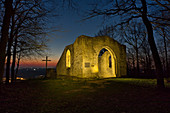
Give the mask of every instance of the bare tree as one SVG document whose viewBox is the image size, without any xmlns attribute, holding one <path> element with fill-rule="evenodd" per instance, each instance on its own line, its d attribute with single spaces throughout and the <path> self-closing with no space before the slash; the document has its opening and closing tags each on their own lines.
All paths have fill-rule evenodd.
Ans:
<svg viewBox="0 0 170 113">
<path fill-rule="evenodd" d="M 165 27 L 161 26 L 162 27 L 157 27 L 155 30 L 157 34 L 157 36 L 156 34 L 159 46 L 159 51 L 160 49 L 159 53 L 161 51 L 163 52 L 159 54 L 162 56 L 163 56 L 165 57 L 161 60 L 164 61 L 164 67 L 165 73 L 168 77 L 169 71 L 169 57 L 168 59 L 169 54 L 170 54 L 168 50 L 169 50 L 169 47 L 168 46 L 170 42 L 169 38 L 170 30 L 169 32 L 169 27 Z"/>
<path fill-rule="evenodd" d="M 136 71 L 136 73 L 138 76 L 140 71 L 139 66 L 139 50 L 141 47 L 144 41 L 145 41 L 146 35 L 144 27 L 141 23 L 134 21 L 133 21 L 128 24 L 124 26 L 122 24 L 121 28 L 120 28 L 116 30 L 113 25 L 109 26 L 102 27 L 104 28 L 98 32 L 96 36 L 109 36 L 122 43 L 128 46 L 127 47 L 127 48 L 131 48 L 132 47 L 134 51 L 136 59 L 136 62 L 134 61 L 132 62 L 136 64 L 136 67 L 134 64 L 133 68 L 133 71 Z M 132 54 L 132 52 L 128 50 L 127 52 L 131 52 L 128 54 L 131 54 L 130 57 Z M 135 58 L 130 58 L 134 60 L 135 60 Z"/>
<path fill-rule="evenodd" d="M 8 57 L 7 64 L 7 74 L 6 72 L 7 78 L 7 83 L 9 80 L 9 74 L 10 66 L 11 52 L 13 49 L 14 53 L 16 53 L 16 49 L 19 41 L 20 36 L 25 37 L 22 35 L 28 34 L 31 36 L 33 35 L 37 37 L 38 35 L 42 35 L 42 29 L 47 32 L 51 31 L 47 27 L 45 23 L 48 19 L 48 17 L 54 17 L 58 16 L 56 13 L 56 8 L 62 8 L 57 6 L 61 6 L 61 3 L 67 3 L 71 6 L 73 5 L 71 1 L 72 0 L 67 0 L 65 1 L 61 0 L 55 1 L 57 0 L 50 0 L 52 1 L 46 0 L 14 0 L 16 1 L 10 0 L 1 0 L 0 3 L 0 13 L 0 26 L 1 30 L 0 35 L 1 35 L 0 40 L 1 38 L 0 45 L 0 49 L 1 47 L 0 54 L 0 82 L 2 82 L 2 79 L 4 71 L 5 55 L 6 51 L 7 41 L 8 43 L 8 48 L 7 53 Z M 12 65 L 12 81 L 13 79 L 14 72 L 13 70 L 15 66 L 15 61 L 16 55 L 13 54 L 14 63 L 13 61 Z M 10 34 L 9 43 L 8 40 L 8 31 L 10 31 Z M 34 26 L 34 31 L 29 30 L 32 29 L 31 26 Z M 26 26 L 28 28 L 29 25 L 29 29 L 25 30 Z M 42 23 L 40 24 L 42 25 L 39 24 L 39 28 L 37 23 Z M 12 15 L 12 19 L 10 22 L 11 17 Z M 34 32 L 37 31 L 37 33 Z M 10 30 L 9 28 L 10 25 Z M 24 34 L 22 33 L 25 32 Z"/>
<path fill-rule="evenodd" d="M 147 40 L 146 39 L 142 45 L 141 50 L 141 51 L 143 54 L 143 61 L 144 59 L 143 64 L 144 73 L 147 75 L 152 75 L 151 71 L 151 67 L 152 63 L 151 54 L 150 47 Z"/>
<path fill-rule="evenodd" d="M 15 65 L 17 52 L 17 48 L 20 42 L 25 42 L 25 43 L 22 47 L 21 52 L 22 54 L 27 51 L 29 55 L 35 51 L 36 51 L 38 55 L 38 51 L 44 48 L 45 45 L 46 44 L 41 42 L 42 37 L 45 37 L 46 31 L 49 31 L 43 26 L 45 25 L 45 21 L 44 20 L 49 12 L 46 8 L 43 8 L 42 1 L 39 1 L 33 0 L 31 1 L 24 1 L 24 2 L 21 6 L 19 10 L 19 17 L 21 17 L 18 22 L 16 26 L 16 32 L 14 44 L 13 49 L 13 59 L 11 69 L 11 82 L 13 82 L 15 77 Z"/>
<path fill-rule="evenodd" d="M 11 20 L 10 33 L 8 43 L 7 52 L 7 56 L 6 71 L 6 83 L 9 83 L 9 79 L 10 69 L 11 53 L 11 47 L 13 42 L 13 38 L 14 38 L 16 32 L 15 31 L 16 28 L 15 27 L 19 18 L 19 17 L 15 15 L 17 15 L 16 12 L 18 9 L 19 3 L 20 5 L 21 0 L 17 0 L 19 1 L 15 1 L 14 5 L 15 3 L 15 5 L 12 11 L 13 12 L 11 16 L 12 17 Z"/>
<path fill-rule="evenodd" d="M 134 48 L 136 56 L 136 66 L 137 70 L 136 68 L 137 73 L 135 74 L 139 75 L 140 70 L 139 65 L 139 50 L 143 44 L 143 43 L 145 40 L 146 35 L 145 30 L 141 23 L 140 23 L 134 21 L 130 22 L 127 26 L 122 26 L 120 32 L 121 32 L 120 34 L 124 43 L 128 44 L 128 46 L 132 46 Z"/>
<path fill-rule="evenodd" d="M 129 48 L 128 46 L 127 51 L 127 63 L 128 67 L 127 65 L 128 69 L 128 76 L 134 76 L 134 73 L 136 69 L 135 68 L 135 52 L 134 48 Z"/>
<path fill-rule="evenodd" d="M 1 30 L 1 34 L 0 47 L 1 48 L 0 51 L 0 83 L 2 83 L 2 81 L 4 70 L 5 57 L 6 47 L 8 40 L 8 34 L 9 30 L 10 20 L 12 13 L 12 6 L 13 0 L 6 0 L 4 1 L 5 13 L 3 17 L 3 21 Z"/>
<path fill-rule="evenodd" d="M 162 63 L 164 72 L 164 74 L 167 78 L 168 76 L 169 72 L 168 74 L 169 68 L 169 57 L 168 59 L 169 54 L 170 54 L 168 50 L 170 49 L 168 47 L 167 49 L 168 42 L 165 37 L 165 32 L 163 32 L 163 37 L 159 35 L 157 35 L 158 40 L 157 38 L 158 42 L 157 40 L 158 49 Z"/>
<path fill-rule="evenodd" d="M 21 41 L 22 43 L 22 40 L 27 40 L 26 44 L 27 43 L 33 42 L 30 44 L 34 44 L 31 46 L 26 46 L 28 51 L 28 47 L 30 47 L 29 50 L 29 51 L 41 50 L 39 49 L 44 47 L 42 46 L 40 46 L 42 37 L 45 37 L 46 32 L 49 31 L 45 26 L 45 22 L 47 15 L 48 14 L 49 14 L 51 9 L 47 9 L 47 7 L 44 7 L 44 5 L 45 1 L 39 0 L 29 0 L 31 1 L 25 0 L 15 0 L 13 4 L 12 16 L 10 30 L 10 37 L 8 42 L 7 55 L 6 75 L 6 83 L 10 82 L 9 81 L 10 62 L 11 60 L 11 52 L 13 49 L 13 60 L 11 68 L 11 82 L 15 81 L 14 80 L 14 73 L 17 51 L 18 46 Z M 35 47 L 35 42 L 39 43 Z M 32 52 L 28 52 L 30 53 Z"/>
<path fill-rule="evenodd" d="M 104 26 L 103 27 L 103 28 L 97 32 L 98 33 L 94 35 L 96 36 L 108 36 L 114 39 L 116 39 L 118 35 L 117 30 L 113 25 L 107 26 L 108 25 Z"/>
<path fill-rule="evenodd" d="M 47 44 L 46 46 L 47 41 L 45 37 L 40 37 L 42 38 L 37 38 L 36 40 L 32 40 L 29 37 L 29 39 L 21 38 L 21 39 L 18 43 L 17 50 L 16 54 L 17 52 L 17 65 L 14 77 L 15 79 L 15 81 L 18 73 L 18 71 L 21 58 L 22 59 L 32 59 L 33 56 L 34 59 L 39 57 L 44 56 L 45 52 L 46 49 L 47 51 Z M 31 41 L 25 41 L 27 40 L 31 40 Z"/>
<path fill-rule="evenodd" d="M 142 20 L 142 21 L 144 24 L 145 25 L 148 36 L 148 41 L 151 49 L 157 72 L 157 86 L 158 88 L 162 88 L 166 87 L 164 85 L 163 71 L 160 58 L 158 52 L 155 42 L 154 36 L 153 33 L 153 27 L 152 23 L 157 24 L 166 25 L 170 25 L 166 22 L 169 22 L 170 20 L 168 16 L 166 17 L 168 18 L 160 18 L 161 13 L 155 13 L 155 11 L 165 10 L 166 12 L 170 11 L 165 7 L 157 7 L 160 6 L 157 2 L 150 0 L 152 1 L 140 0 L 141 1 L 133 0 L 106 0 L 104 3 L 106 4 L 102 6 L 103 2 L 100 2 L 96 3 L 93 9 L 89 11 L 89 14 L 87 18 L 85 19 L 87 19 L 98 16 L 112 17 L 113 17 L 120 20 L 116 25 L 116 26 L 119 25 L 126 24 L 133 20 L 134 19 Z M 170 2 L 162 1 L 158 1 L 162 3 L 162 4 L 166 3 L 166 4 Z M 164 20 L 165 23 L 159 23 L 163 21 L 157 21 L 159 20 Z M 165 13 L 168 14 L 170 13 Z"/>
</svg>

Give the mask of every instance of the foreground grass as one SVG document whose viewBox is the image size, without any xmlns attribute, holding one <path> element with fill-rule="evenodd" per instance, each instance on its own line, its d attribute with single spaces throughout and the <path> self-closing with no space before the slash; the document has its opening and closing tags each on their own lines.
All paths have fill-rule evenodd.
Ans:
<svg viewBox="0 0 170 113">
<path fill-rule="evenodd" d="M 142 79 L 120 78 L 107 79 L 95 80 L 75 79 L 69 78 L 61 78 L 54 80 L 29 80 L 13 84 L 5 85 L 1 86 L 0 99 L 0 112 L 5 113 L 66 113 L 64 112 L 70 113 L 74 112 L 75 113 L 88 113 L 86 112 L 93 113 L 170 113 L 170 84 L 166 82 L 166 89 L 160 90 L 155 88 L 156 84 L 156 80 L 152 79 Z"/>
</svg>

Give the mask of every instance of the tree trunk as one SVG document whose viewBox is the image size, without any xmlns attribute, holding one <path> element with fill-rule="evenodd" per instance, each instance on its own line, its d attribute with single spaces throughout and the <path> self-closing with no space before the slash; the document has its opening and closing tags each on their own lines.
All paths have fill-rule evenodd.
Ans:
<svg viewBox="0 0 170 113">
<path fill-rule="evenodd" d="M 136 26 L 134 24 L 134 33 L 135 37 L 134 35 L 135 41 L 135 47 L 134 47 L 136 54 L 136 73 L 138 77 L 139 73 L 139 59 L 138 50 L 139 50 L 138 46 L 138 42 L 136 34 L 137 34 L 136 31 L 136 27 L 135 29 Z"/>
<path fill-rule="evenodd" d="M 146 0 L 141 0 L 143 8 L 142 15 L 142 19 L 147 29 L 148 36 L 148 40 L 152 53 L 153 58 L 155 63 L 157 75 L 157 87 L 160 88 L 164 88 L 165 86 L 164 87 L 164 82 L 163 71 L 162 66 L 159 55 L 157 49 L 153 35 L 153 30 L 152 25 L 148 19 L 147 16 L 147 9 Z"/>
<path fill-rule="evenodd" d="M 15 80 L 16 82 L 16 78 L 18 73 L 20 60 L 21 54 L 21 53 L 20 51 L 17 64 L 15 76 Z"/>
<path fill-rule="evenodd" d="M 153 75 L 153 73 L 151 71 L 151 63 L 152 61 L 151 60 L 150 51 L 146 51 L 147 61 L 147 65 L 148 75 Z"/>
<path fill-rule="evenodd" d="M 11 68 L 11 82 L 14 82 L 14 79 L 15 69 L 16 55 L 17 41 L 17 35 L 15 38 L 14 50 L 13 51 L 13 60 Z"/>
<path fill-rule="evenodd" d="M 9 82 L 9 78 L 10 68 L 11 54 L 11 47 L 13 39 L 12 41 L 11 36 L 8 42 L 7 56 L 6 70 L 6 84 L 10 83 Z"/>
<path fill-rule="evenodd" d="M 135 59 L 133 54 L 132 57 L 133 70 L 133 72 L 132 70 L 134 76 L 135 73 L 135 69 L 136 71 L 135 64 Z"/>
<path fill-rule="evenodd" d="M 139 57 L 138 52 L 138 48 L 136 48 L 136 55 L 137 65 L 136 63 L 137 67 L 137 75 L 139 75 Z"/>
<path fill-rule="evenodd" d="M 7 54 L 7 58 L 6 69 L 6 84 L 10 83 L 9 82 L 10 68 L 11 54 L 11 47 L 13 42 L 13 38 L 14 24 L 14 16 L 12 16 L 12 26 L 11 27 L 10 38 L 8 42 Z"/>
<path fill-rule="evenodd" d="M 3 18 L 3 22 L 1 32 L 0 48 L 0 83 L 2 83 L 2 80 L 4 72 L 5 56 L 7 42 L 8 40 L 8 36 L 9 30 L 10 20 L 12 13 L 12 6 L 13 0 L 5 0 L 5 13 Z"/>
<path fill-rule="evenodd" d="M 169 70 L 168 58 L 167 49 L 166 38 L 165 40 L 166 35 L 164 29 L 165 28 L 162 28 L 163 36 L 164 43 L 165 57 L 165 62 L 166 66 L 165 71 L 167 75 L 170 73 L 168 72 Z"/>
</svg>

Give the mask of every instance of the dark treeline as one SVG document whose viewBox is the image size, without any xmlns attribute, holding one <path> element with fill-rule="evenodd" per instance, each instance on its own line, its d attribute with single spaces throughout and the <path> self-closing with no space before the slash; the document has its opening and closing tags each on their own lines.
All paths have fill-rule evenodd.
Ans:
<svg viewBox="0 0 170 113">
<path fill-rule="evenodd" d="M 15 82 L 16 76 L 18 72 L 20 60 L 23 58 L 28 58 L 37 56 L 42 55 L 47 48 L 46 43 L 48 39 L 46 37 L 47 32 L 49 32 L 46 25 L 47 15 L 48 17 L 51 12 L 51 8 L 47 8 L 46 5 L 48 1 L 42 0 L 1 0 L 0 3 L 0 26 L 1 30 L 0 35 L 1 33 L 0 40 L 0 82 L 2 82 L 2 78 L 4 73 L 4 67 L 6 67 L 6 83 L 9 83 L 9 79 L 11 75 L 11 82 Z"/>
<path fill-rule="evenodd" d="M 112 25 L 108 26 L 104 26 L 96 35 L 97 36 L 107 36 L 111 37 L 116 40 L 122 44 L 126 45 L 127 57 L 127 65 L 128 77 L 132 77 L 151 78 L 156 78 L 155 73 L 156 75 L 156 70 L 152 56 L 151 50 L 147 40 L 147 33 L 144 31 L 146 30 L 144 25 L 139 21 L 133 21 L 128 24 L 129 25 L 118 27 L 120 28 L 116 28 Z M 159 29 L 155 29 L 155 36 L 159 54 L 163 68 L 163 73 L 164 77 L 169 77 L 169 69 L 168 65 L 170 62 L 169 52 L 169 48 L 168 46 L 169 42 L 168 38 L 164 38 L 169 36 L 169 32 L 164 33 L 160 31 L 157 30 Z"/>
<path fill-rule="evenodd" d="M 47 34 L 56 31 L 57 28 L 53 27 L 50 27 L 50 21 L 52 24 L 52 19 L 55 18 L 60 15 L 61 12 L 60 12 L 63 7 L 67 6 L 72 8 L 74 3 L 72 0 L 18 0 L 0 0 L 0 30 L 1 28 L 0 35 L 0 83 L 2 83 L 2 79 L 4 74 L 4 69 L 6 69 L 5 73 L 6 77 L 6 83 L 9 83 L 9 79 L 11 76 L 11 82 L 15 82 L 14 81 L 18 72 L 20 60 L 34 57 L 35 58 L 41 56 L 46 55 L 45 50 L 47 50 L 47 43 L 48 39 L 46 38 Z"/>
<path fill-rule="evenodd" d="M 108 19 L 114 21 L 115 23 L 112 28 L 122 28 L 123 34 L 123 40 L 125 39 L 126 43 L 127 43 L 132 46 L 128 53 L 130 53 L 131 57 L 132 60 L 129 59 L 130 64 L 128 68 L 132 69 L 139 73 L 140 69 L 139 68 L 143 65 L 145 64 L 149 66 L 148 67 L 152 69 L 152 61 L 154 61 L 154 65 L 156 69 L 157 81 L 157 86 L 160 88 L 166 87 L 164 85 L 164 74 L 169 69 L 168 62 L 167 43 L 166 39 L 167 40 L 169 41 L 169 37 L 170 15 L 169 16 L 170 8 L 170 1 L 168 0 L 104 0 L 98 0 L 101 2 L 94 3 L 93 7 L 89 12 L 87 19 L 96 17 L 97 16 L 102 16 L 105 18 L 103 19 Z M 147 36 L 146 41 L 147 39 L 146 45 L 149 45 L 149 48 L 147 49 L 146 48 L 148 54 L 149 51 L 147 50 L 151 50 L 153 60 L 148 60 L 151 55 L 147 54 L 147 58 L 143 59 L 144 63 L 139 65 L 139 54 L 140 45 L 139 41 L 143 38 L 142 36 L 138 36 L 138 32 L 140 32 L 141 28 L 135 29 L 137 25 L 134 26 L 132 23 L 133 20 L 141 22 L 144 25 Z M 165 60 L 161 62 L 161 58 L 160 49 L 158 49 L 158 44 L 157 45 L 156 42 L 157 34 L 154 32 L 160 32 L 163 42 L 162 44 L 165 51 Z M 136 43 L 128 43 L 131 39 L 132 37 L 132 41 Z M 131 37 L 130 34 L 129 34 L 125 33 L 127 32 L 131 33 Z M 166 67 L 164 66 L 162 65 L 166 64 Z M 145 61 L 147 60 L 148 64 Z M 124 29 L 128 29 L 127 31 Z M 126 40 L 126 39 L 130 39 L 130 40 Z M 157 41 L 157 43 L 159 43 L 159 41 Z M 162 68 L 164 67 L 167 69 Z M 143 45 L 142 43 L 141 46 Z"/>
<path fill-rule="evenodd" d="M 60 13 L 61 9 L 66 5 L 66 6 L 73 7 L 73 3 L 69 0 L 16 0 L 0 0 L 0 30 L 1 28 L 0 35 L 0 83 L 2 83 L 2 79 L 4 74 L 4 69 L 6 69 L 5 71 L 6 79 L 6 83 L 9 83 L 9 79 L 11 76 L 11 82 L 15 82 L 16 76 L 18 72 L 20 61 L 22 59 L 34 58 L 46 55 L 46 50 L 48 50 L 47 45 L 48 40 L 47 38 L 47 34 L 56 31 L 57 28 L 53 27 L 50 27 L 50 21 L 52 24 L 52 19 L 57 17 Z"/>
</svg>

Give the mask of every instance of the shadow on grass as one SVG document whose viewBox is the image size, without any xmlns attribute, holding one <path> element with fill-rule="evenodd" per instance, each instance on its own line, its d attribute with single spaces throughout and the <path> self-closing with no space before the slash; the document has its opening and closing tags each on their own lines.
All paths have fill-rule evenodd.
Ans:
<svg viewBox="0 0 170 113">
<path fill-rule="evenodd" d="M 5 85 L 1 86 L 0 101 L 0 111 L 3 113 L 7 112 L 12 113 L 72 113 L 88 113 L 86 112 L 95 113 L 111 113 L 109 112 L 118 113 L 150 113 L 170 113 L 170 92 L 169 88 L 161 91 L 155 88 L 156 80 L 154 79 L 142 79 L 120 78 L 98 79 L 82 79 L 74 77 L 68 77 L 62 76 L 55 79 L 48 79 L 42 80 L 40 79 L 23 81 L 13 84 Z M 167 86 L 169 87 L 169 83 Z"/>
</svg>

